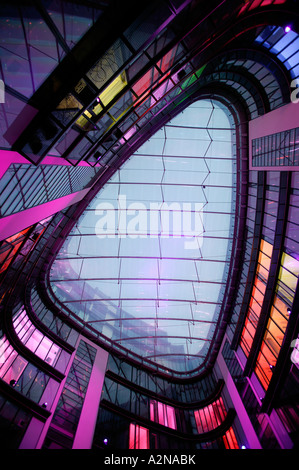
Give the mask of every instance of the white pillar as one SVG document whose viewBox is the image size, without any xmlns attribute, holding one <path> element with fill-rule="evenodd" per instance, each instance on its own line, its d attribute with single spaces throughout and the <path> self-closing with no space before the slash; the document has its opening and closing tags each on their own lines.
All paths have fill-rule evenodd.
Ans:
<svg viewBox="0 0 299 470">
<path fill-rule="evenodd" d="M 244 433 L 247 446 L 251 449 L 262 449 L 261 445 L 246 410 L 239 393 L 236 387 L 232 377 L 227 367 L 221 352 L 222 348 L 220 349 L 217 360 L 217 364 L 220 371 L 221 375 L 225 382 L 226 387 L 233 405 L 238 417 Z M 222 344 L 224 344 L 225 338 Z"/>
<path fill-rule="evenodd" d="M 97 351 L 94 362 L 85 397 L 83 406 L 79 420 L 72 448 L 75 449 L 90 449 L 92 445 L 93 439 L 98 413 L 105 375 L 109 353 L 93 343 L 88 341 L 86 338 L 82 337 L 85 342 L 91 344 Z"/>
</svg>

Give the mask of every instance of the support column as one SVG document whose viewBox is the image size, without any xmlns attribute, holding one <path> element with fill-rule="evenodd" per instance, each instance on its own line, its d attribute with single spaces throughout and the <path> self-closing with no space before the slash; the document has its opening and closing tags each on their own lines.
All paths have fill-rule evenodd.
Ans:
<svg viewBox="0 0 299 470">
<path fill-rule="evenodd" d="M 34 417 L 32 419 L 29 425 L 21 443 L 19 449 L 41 449 L 45 438 L 47 433 L 55 410 L 57 405 L 65 383 L 66 378 L 69 372 L 76 351 L 75 350 L 70 358 L 65 371 L 65 377 L 59 385 L 52 403 L 49 410 L 51 414 L 45 422 L 43 422 Z"/>
<path fill-rule="evenodd" d="M 227 367 L 221 352 L 218 354 L 217 363 L 221 374 L 225 382 L 229 395 L 237 414 L 244 433 L 247 445 L 249 449 L 262 449 L 261 445 L 251 422 L 243 403 L 241 398 L 235 385 L 232 377 Z"/>
<path fill-rule="evenodd" d="M 9 150 L 0 149 L 0 180 L 5 173 L 12 164 L 23 164 L 32 165 L 32 163 L 26 159 L 26 158 L 15 151 Z M 70 162 L 62 157 L 54 156 L 45 156 L 42 162 L 42 165 L 49 165 L 72 166 Z M 74 160 L 73 162 L 76 166 L 81 167 L 90 167 L 89 162 L 82 161 L 78 162 Z M 96 167 L 100 166 L 99 164 L 95 164 Z"/>
<path fill-rule="evenodd" d="M 72 205 L 82 200 L 89 190 L 91 188 L 87 188 L 82 190 L 45 203 L 2 218 L 0 218 L 0 241 L 12 236 L 26 228 Z"/>
<path fill-rule="evenodd" d="M 90 342 L 84 337 L 84 341 L 91 344 L 92 346 L 97 348 L 97 351 L 92 370 L 83 406 L 77 428 L 72 448 L 75 449 L 91 449 L 99 408 L 102 391 L 109 353 L 108 352 Z"/>
</svg>

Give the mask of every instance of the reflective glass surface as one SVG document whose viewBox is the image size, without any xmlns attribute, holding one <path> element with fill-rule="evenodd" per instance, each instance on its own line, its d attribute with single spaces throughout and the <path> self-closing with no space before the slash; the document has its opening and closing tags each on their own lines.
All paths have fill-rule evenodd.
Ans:
<svg viewBox="0 0 299 470">
<path fill-rule="evenodd" d="M 72 312 L 78 316 L 106 341 L 160 367 L 179 373 L 192 371 L 204 363 L 216 328 L 227 278 L 234 221 L 234 195 L 235 181 L 234 130 L 228 111 L 214 101 L 202 100 L 194 103 L 160 130 L 133 154 L 102 188 L 72 230 L 51 268 L 51 286 L 56 297 Z"/>
</svg>

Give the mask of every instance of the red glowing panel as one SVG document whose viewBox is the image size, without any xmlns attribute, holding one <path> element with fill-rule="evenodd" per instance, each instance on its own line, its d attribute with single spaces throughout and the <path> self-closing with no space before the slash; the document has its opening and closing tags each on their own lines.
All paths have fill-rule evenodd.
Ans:
<svg viewBox="0 0 299 470">
<path fill-rule="evenodd" d="M 257 318 L 255 321 L 255 316 L 250 310 L 248 318 L 246 319 L 244 328 L 242 333 L 241 342 L 240 344 L 246 356 L 248 356 L 248 354 L 251 348 L 253 342 L 253 338 L 255 334 L 256 330 Z M 249 319 L 253 318 L 253 324 Z"/>
<path fill-rule="evenodd" d="M 10 246 L 5 247 L 5 251 L 4 252 L 0 254 L 0 265 L 3 261 L 4 263 L 0 269 L 0 274 L 6 270 L 10 264 L 13 258 L 13 257 L 17 252 L 23 243 L 24 237 L 26 234 L 31 228 L 30 226 L 29 228 L 25 229 L 14 235 L 6 239 L 6 242 L 10 244 Z"/>
<path fill-rule="evenodd" d="M 158 69 L 164 74 L 169 70 L 173 63 L 177 49 L 177 46 L 171 50 L 157 63 L 157 67 L 154 67 L 147 72 L 145 74 L 132 88 L 135 93 L 140 97 L 147 91 L 146 96 L 148 95 L 153 84 L 158 83 L 165 80 L 165 77 L 170 74 L 170 72 L 158 80 L 161 75 L 158 71 Z M 159 92 L 156 91 L 158 100 L 168 90 L 174 85 L 172 83 L 171 85 L 167 82 L 161 86 Z"/>
<path fill-rule="evenodd" d="M 177 46 L 176 46 L 168 52 L 157 64 L 157 65 L 162 72 L 164 73 L 168 70 L 169 70 L 172 65 L 176 54 L 177 48 Z"/>
<path fill-rule="evenodd" d="M 175 414 L 175 410 L 174 408 L 170 406 L 154 400 L 151 400 L 150 405 L 150 419 L 155 422 L 173 429 L 177 429 L 176 422 Z"/>
<path fill-rule="evenodd" d="M 213 406 L 211 405 L 207 406 L 208 412 L 207 414 L 209 422 L 208 425 L 208 429 L 211 430 L 216 428 L 218 423 L 217 422 L 214 412 Z"/>
<path fill-rule="evenodd" d="M 14 255 L 18 250 L 20 246 L 22 243 L 22 241 L 20 241 L 20 242 L 13 247 L 14 248 L 8 247 L 8 248 L 5 252 L 1 254 L 1 257 L 0 262 L 5 259 L 9 256 L 9 259 L 6 260 L 0 269 L 0 273 L 4 272 L 7 269 L 11 262 Z"/>
<path fill-rule="evenodd" d="M 243 331 L 242 336 L 240 341 L 240 345 L 246 357 L 248 357 L 250 349 L 250 347 L 252 343 L 252 338 L 249 334 L 246 328 Z"/>
<path fill-rule="evenodd" d="M 194 414 L 197 427 L 197 430 L 199 434 L 205 432 L 206 426 L 205 418 L 204 414 L 202 410 L 197 410 L 199 411 L 194 411 Z"/>
<path fill-rule="evenodd" d="M 244 14 L 244 12 L 248 7 L 248 3 L 244 4 L 246 5 L 243 5 L 238 14 L 239 17 L 243 12 Z"/>
<path fill-rule="evenodd" d="M 160 75 L 155 67 L 154 67 L 148 71 L 132 88 L 137 95 L 139 97 L 148 90 L 149 92 L 149 90 L 152 85 L 152 84 L 156 82 Z"/>
<path fill-rule="evenodd" d="M 149 431 L 148 429 L 141 426 L 130 423 L 129 432 L 129 449 L 149 449 Z"/>
<path fill-rule="evenodd" d="M 232 426 L 226 433 L 223 437 L 224 444 L 227 450 L 228 449 L 239 449 L 239 446 L 234 432 L 232 428 Z"/>
<path fill-rule="evenodd" d="M 253 9 L 257 7 L 261 4 L 261 0 L 254 0 L 250 7 L 249 6 L 249 10 Z"/>
<path fill-rule="evenodd" d="M 226 410 L 222 398 L 219 398 L 218 400 L 202 409 L 194 411 L 194 415 L 197 427 L 197 430 L 199 434 L 210 431 L 214 429 L 222 423 L 226 416 Z"/>
<path fill-rule="evenodd" d="M 214 411 L 217 421 L 218 425 L 222 423 L 222 422 L 225 418 L 227 413 L 226 410 L 224 403 L 222 398 L 220 397 L 213 405 Z"/>
</svg>

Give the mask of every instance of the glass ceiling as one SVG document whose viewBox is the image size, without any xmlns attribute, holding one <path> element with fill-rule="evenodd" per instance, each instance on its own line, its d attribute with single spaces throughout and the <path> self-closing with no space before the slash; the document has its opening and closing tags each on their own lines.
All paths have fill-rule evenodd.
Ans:
<svg viewBox="0 0 299 470">
<path fill-rule="evenodd" d="M 160 130 L 133 154 L 102 188 L 71 231 L 51 268 L 50 279 L 54 295 L 72 312 L 78 316 L 106 342 L 155 366 L 179 374 L 186 373 L 203 366 L 216 329 L 227 278 L 234 222 L 236 162 L 234 152 L 234 128 L 228 110 L 214 100 L 200 100 L 192 104 Z"/>
<path fill-rule="evenodd" d="M 280 26 L 268 25 L 262 31 L 255 40 L 255 42 L 266 48 L 279 59 L 290 73 L 292 78 L 296 79 L 299 75 L 299 37 L 297 33 L 291 30 L 288 32 Z"/>
</svg>

